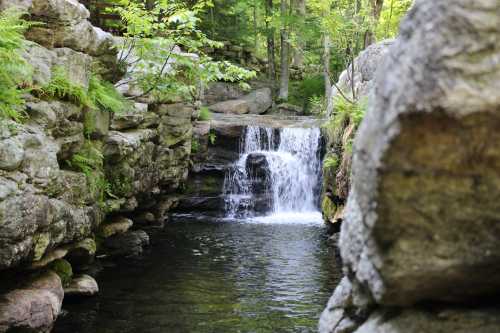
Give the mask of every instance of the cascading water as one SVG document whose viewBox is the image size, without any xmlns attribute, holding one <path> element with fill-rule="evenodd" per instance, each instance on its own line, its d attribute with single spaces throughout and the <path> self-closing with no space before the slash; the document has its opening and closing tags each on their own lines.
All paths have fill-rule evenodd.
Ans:
<svg viewBox="0 0 500 333">
<path fill-rule="evenodd" d="M 240 157 L 226 174 L 224 185 L 224 189 L 227 217 L 231 218 L 253 216 L 256 212 L 276 214 L 318 212 L 317 205 L 320 169 L 321 165 L 319 156 L 320 140 L 320 130 L 316 128 L 287 128 L 277 129 L 249 126 L 242 141 Z"/>
</svg>

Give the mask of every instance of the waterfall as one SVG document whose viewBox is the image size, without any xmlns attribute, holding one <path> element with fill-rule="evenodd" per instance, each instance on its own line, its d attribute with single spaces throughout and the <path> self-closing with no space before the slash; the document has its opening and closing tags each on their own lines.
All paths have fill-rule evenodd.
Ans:
<svg viewBox="0 0 500 333">
<path fill-rule="evenodd" d="M 321 165 L 319 156 L 320 140 L 320 130 L 316 128 L 286 128 L 278 129 L 250 126 L 246 130 L 241 143 L 241 152 L 239 158 L 226 173 L 224 184 L 224 192 L 227 218 L 244 217 L 267 213 L 275 214 L 317 212 L 317 206 Z"/>
</svg>

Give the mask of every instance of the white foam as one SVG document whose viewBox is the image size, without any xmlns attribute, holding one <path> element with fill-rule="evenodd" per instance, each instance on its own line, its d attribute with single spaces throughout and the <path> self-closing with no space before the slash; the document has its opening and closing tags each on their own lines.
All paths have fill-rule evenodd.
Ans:
<svg viewBox="0 0 500 333">
<path fill-rule="evenodd" d="M 323 221 L 321 212 L 317 211 L 312 212 L 294 212 L 276 213 L 266 216 L 254 217 L 246 219 L 245 221 L 253 223 L 272 224 L 312 224 L 316 225 L 325 223 Z"/>
</svg>

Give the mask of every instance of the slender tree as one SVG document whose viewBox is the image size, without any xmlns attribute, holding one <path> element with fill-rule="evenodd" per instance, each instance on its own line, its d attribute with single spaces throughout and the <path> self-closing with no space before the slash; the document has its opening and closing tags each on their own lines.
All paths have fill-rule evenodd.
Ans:
<svg viewBox="0 0 500 333">
<path fill-rule="evenodd" d="M 276 65 L 275 56 L 275 49 L 274 28 L 271 23 L 272 16 L 273 16 L 273 0 L 265 0 L 265 5 L 266 19 L 265 19 L 267 38 L 267 50 L 268 72 L 268 79 L 275 83 L 276 77 L 276 72 L 275 63 Z"/>
<path fill-rule="evenodd" d="M 288 28 L 287 22 L 288 10 L 288 5 L 287 0 L 281 0 L 280 5 L 281 20 L 280 41 L 280 82 L 279 99 L 284 101 L 288 100 L 289 90 L 289 53 Z"/>
<path fill-rule="evenodd" d="M 383 8 L 384 0 L 370 0 L 370 14 L 372 23 L 372 27 L 365 32 L 364 41 L 364 48 L 365 48 L 376 42 L 376 38 L 375 34 L 382 10 Z"/>
<path fill-rule="evenodd" d="M 295 46 L 293 50 L 293 57 L 292 66 L 301 69 L 304 67 L 304 52 L 306 45 L 306 40 L 304 32 L 305 27 L 304 23 L 306 16 L 306 0 L 296 0 L 296 15 L 298 19 L 298 28 L 296 31 L 297 37 L 297 41 Z"/>
</svg>

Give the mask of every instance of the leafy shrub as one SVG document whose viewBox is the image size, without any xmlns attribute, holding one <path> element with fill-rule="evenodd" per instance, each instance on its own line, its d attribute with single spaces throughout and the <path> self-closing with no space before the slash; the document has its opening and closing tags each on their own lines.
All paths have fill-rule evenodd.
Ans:
<svg viewBox="0 0 500 333">
<path fill-rule="evenodd" d="M 203 121 L 207 121 L 211 119 L 212 117 L 212 115 L 210 111 L 207 107 L 201 107 L 199 116 L 199 120 Z"/>
<path fill-rule="evenodd" d="M 22 13 L 10 10 L 0 13 L 0 118 L 9 118 L 19 122 L 23 116 L 22 109 L 24 102 L 22 95 L 24 92 L 23 86 L 30 81 L 32 67 L 21 57 L 22 52 L 26 45 L 26 41 L 23 35 L 24 31 L 29 27 L 29 23 L 21 19 Z"/>
<path fill-rule="evenodd" d="M 320 75 L 306 77 L 301 81 L 291 82 L 290 86 L 289 103 L 303 107 L 306 113 L 310 113 L 311 109 L 310 101 L 313 96 L 324 96 L 325 91 L 324 84 L 324 78 Z"/>
</svg>

